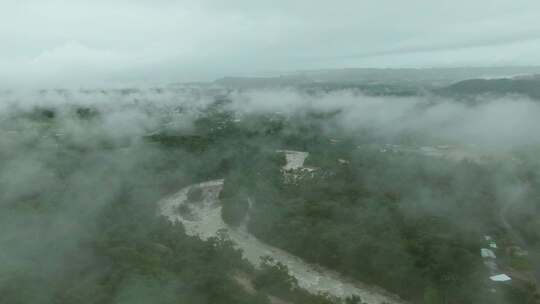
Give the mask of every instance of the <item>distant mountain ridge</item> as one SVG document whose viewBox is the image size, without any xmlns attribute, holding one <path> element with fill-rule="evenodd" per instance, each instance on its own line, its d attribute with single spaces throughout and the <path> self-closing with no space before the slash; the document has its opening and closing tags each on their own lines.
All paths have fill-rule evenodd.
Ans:
<svg viewBox="0 0 540 304">
<path fill-rule="evenodd" d="M 489 79 L 473 79 L 461 81 L 446 87 L 436 90 L 440 95 L 456 98 L 470 98 L 481 95 L 493 95 L 497 96 L 515 94 L 526 96 L 530 98 L 540 100 L 540 74 L 535 75 L 519 76 L 511 78 Z"/>
<path fill-rule="evenodd" d="M 214 84 L 236 88 L 249 88 L 272 87 L 294 86 L 318 83 L 365 84 L 392 84 L 421 86 L 428 88 L 438 88 L 448 86 L 454 83 L 470 79 L 490 79 L 508 77 L 513 77 L 519 75 L 527 75 L 540 74 L 540 67 L 484 67 L 468 68 L 434 68 L 416 69 L 412 68 L 396 69 L 357 68 L 339 69 L 330 69 L 292 72 L 272 77 L 225 77 L 214 81 Z"/>
</svg>

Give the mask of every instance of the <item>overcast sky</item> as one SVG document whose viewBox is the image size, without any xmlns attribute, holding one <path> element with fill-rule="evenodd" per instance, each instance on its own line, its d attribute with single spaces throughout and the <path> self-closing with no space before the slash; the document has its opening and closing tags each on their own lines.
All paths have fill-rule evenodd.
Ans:
<svg viewBox="0 0 540 304">
<path fill-rule="evenodd" d="M 210 80 L 227 75 L 255 75 L 304 69 L 355 67 L 428 67 L 451 66 L 540 65 L 540 0 L 336 0 L 330 1 L 308 0 L 130 0 L 68 0 L 0 0 L 0 86 L 34 85 L 47 86 L 142 82 L 163 82 Z"/>
</svg>

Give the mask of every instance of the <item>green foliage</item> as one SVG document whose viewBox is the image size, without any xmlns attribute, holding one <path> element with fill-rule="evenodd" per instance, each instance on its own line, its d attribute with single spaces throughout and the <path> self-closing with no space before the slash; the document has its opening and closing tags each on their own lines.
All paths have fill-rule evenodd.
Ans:
<svg viewBox="0 0 540 304">
<path fill-rule="evenodd" d="M 50 108 L 36 107 L 28 114 L 29 118 L 36 121 L 49 121 L 55 119 L 57 116 L 57 112 L 54 108 Z"/>
<path fill-rule="evenodd" d="M 78 118 L 84 120 L 89 120 L 97 118 L 101 115 L 100 114 L 96 109 L 89 107 L 78 107 L 75 109 L 75 113 Z"/>
<path fill-rule="evenodd" d="M 270 257 L 261 261 L 261 270 L 257 272 L 257 275 L 253 282 L 256 289 L 262 290 L 274 294 L 286 294 L 291 292 L 298 288 L 298 284 L 296 279 L 290 275 L 286 266 L 278 262 L 274 262 Z"/>
<path fill-rule="evenodd" d="M 509 285 L 503 286 L 500 289 L 502 298 L 506 301 L 512 303 L 518 303 L 531 304 L 538 303 L 540 297 L 536 291 L 535 293 L 536 287 L 531 284 L 511 284 Z"/>
<path fill-rule="evenodd" d="M 425 304 L 440 304 L 444 303 L 442 298 L 439 293 L 438 289 L 429 287 L 424 291 L 423 302 Z"/>
<path fill-rule="evenodd" d="M 223 207 L 222 210 L 222 217 L 225 222 L 230 225 L 234 227 L 239 226 L 245 218 L 248 212 L 249 206 L 248 202 L 246 198 L 227 198 L 222 200 Z"/>
<path fill-rule="evenodd" d="M 354 296 L 347 297 L 345 300 L 345 304 L 361 304 L 363 303 L 360 297 L 356 295 L 352 295 Z"/>
<path fill-rule="evenodd" d="M 284 265 L 266 260 L 258 271 L 244 261 L 224 232 L 206 241 L 187 236 L 181 225 L 172 225 L 165 219 L 156 217 L 155 201 L 185 185 L 223 177 L 226 182 L 220 195 L 224 220 L 231 225 L 239 225 L 250 213 L 249 230 L 261 240 L 298 256 L 311 263 L 323 265 L 356 280 L 383 287 L 414 303 L 531 303 L 531 288 L 527 286 L 510 286 L 493 295 L 485 283 L 488 274 L 478 254 L 483 233 L 497 226 L 499 218 L 498 185 L 526 181 L 533 189 L 524 194 L 528 205 L 517 213 L 513 220 L 522 223 L 519 228 L 528 242 L 538 242 L 539 181 L 538 168 L 499 168 L 490 164 L 458 163 L 405 153 L 385 154 L 370 148 L 357 149 L 358 142 L 377 144 L 371 130 L 361 130 L 354 135 L 334 130 L 339 111 L 319 112 L 311 110 L 286 117 L 278 114 L 248 114 L 239 121 L 227 108 L 229 101 L 221 98 L 201 112 L 191 132 L 161 131 L 144 137 L 140 145 L 129 146 L 138 140 L 131 138 L 120 143 L 105 137 L 82 136 L 71 141 L 56 139 L 22 141 L 20 145 L 31 150 L 30 166 L 24 166 L 22 178 L 8 174 L 0 183 L 5 193 L 18 177 L 30 191 L 10 195 L 0 192 L 2 228 L 17 227 L 4 234 L 18 237 L 2 239 L 2 256 L 12 260 L 0 270 L 0 302 L 21 304 L 114 303 L 268 303 L 267 293 L 297 304 L 337 302 L 326 295 L 313 296 L 300 289 Z M 313 176 L 307 175 L 294 184 L 285 184 L 281 170 L 287 160 L 277 149 L 301 149 L 311 153 L 305 164 L 318 169 Z M 63 111 L 37 109 L 23 119 L 32 121 L 38 135 L 49 134 Z M 257 290 L 254 295 L 238 284 L 231 275 L 239 270 L 249 273 Z M 93 118 L 106 114 L 80 108 L 75 113 L 87 128 L 100 124 Z M 19 156 L 17 152 L 1 150 L 3 172 L 12 172 L 14 168 L 4 165 Z M 188 193 L 188 203 L 197 204 L 202 198 L 202 189 L 192 188 Z M 57 251 L 66 262 L 49 265 L 47 257 Z M 416 141 L 419 134 L 408 134 L 397 139 L 409 143 Z M 56 152 L 47 154 L 40 147 L 52 143 Z M 40 233 L 52 226 L 59 226 L 57 233 Z M 51 250 L 34 250 L 34 245 L 43 243 Z M 12 250 L 22 243 L 32 243 L 19 252 Z M 361 303 L 360 298 L 350 297 L 344 303 Z M 189 205 L 183 205 L 179 211 L 189 216 Z M 88 215 L 97 203 L 98 216 Z M 534 160 L 536 153 L 529 152 L 528 157 Z"/>
<path fill-rule="evenodd" d="M 187 194 L 187 202 L 190 203 L 199 202 L 202 200 L 203 196 L 203 192 L 201 188 L 197 187 L 193 187 L 191 188 L 190 188 Z"/>
<path fill-rule="evenodd" d="M 155 134 L 146 136 L 146 139 L 151 142 L 155 142 L 165 147 L 174 148 L 183 148 L 191 152 L 202 152 L 208 149 L 209 141 L 207 138 L 195 135 L 178 135 L 163 133 L 159 133 Z"/>
<path fill-rule="evenodd" d="M 229 178 L 225 180 L 223 189 L 220 194 L 220 198 L 222 206 L 222 217 L 225 222 L 226 223 L 234 227 L 240 225 L 246 217 L 249 210 L 249 204 L 247 196 L 242 191 L 241 184 L 237 183 L 239 182 L 233 178 Z"/>
<path fill-rule="evenodd" d="M 121 303 L 198 303 L 202 304 L 217 303 L 267 303 L 264 297 L 249 294 L 231 278 L 231 273 L 239 269 L 251 272 L 251 267 L 241 259 L 241 253 L 232 247 L 232 243 L 224 233 L 206 242 L 185 235 L 182 225 L 171 225 L 166 219 L 155 217 L 154 205 L 132 199 L 127 194 L 119 197 L 111 204 L 105 207 L 97 219 L 97 231 L 82 245 L 85 252 L 91 253 L 90 258 L 83 259 L 78 267 L 68 268 L 60 275 L 51 277 L 40 277 L 39 273 L 33 271 L 17 274 L 0 274 L 1 303 L 12 303 L 65 304 L 72 303 L 112 304 Z"/>
<path fill-rule="evenodd" d="M 319 144 L 320 154 L 312 156 L 310 163 L 329 172 L 319 178 L 305 179 L 296 185 L 266 184 L 260 180 L 255 184 L 264 186 L 249 189 L 254 202 L 249 229 L 259 238 L 301 257 L 310 262 L 324 265 L 361 281 L 382 286 L 410 300 L 419 300 L 427 297 L 433 302 L 436 294 L 452 293 L 453 297 L 468 301 L 480 301 L 484 294 L 474 291 L 486 289 L 480 284 L 487 274 L 478 255 L 480 235 L 476 230 L 489 225 L 491 216 L 486 210 L 486 206 L 492 206 L 491 196 L 484 194 L 492 192 L 490 171 L 476 166 L 436 162 L 426 164 L 427 159 L 405 156 L 386 160 L 382 154 L 342 154 L 331 144 L 326 151 Z M 473 219 L 478 228 L 457 225 L 450 212 L 465 222 Z M 430 198 L 426 199 L 423 189 L 430 189 L 429 197 L 440 201 L 436 207 Z M 337 162 L 339 156 L 350 159 L 350 164 L 343 165 Z M 430 205 L 418 205 L 419 201 L 429 201 Z M 452 192 L 452 200 L 444 199 Z M 407 181 L 401 184 L 396 181 Z"/>
</svg>

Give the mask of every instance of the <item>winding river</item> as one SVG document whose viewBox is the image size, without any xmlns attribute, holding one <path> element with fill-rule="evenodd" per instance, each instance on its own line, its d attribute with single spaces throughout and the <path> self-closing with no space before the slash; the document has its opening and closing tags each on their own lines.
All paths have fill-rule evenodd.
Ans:
<svg viewBox="0 0 540 304">
<path fill-rule="evenodd" d="M 337 273 L 319 266 L 308 264 L 301 259 L 282 250 L 264 243 L 246 231 L 245 224 L 238 228 L 229 227 L 221 218 L 221 204 L 219 200 L 219 194 L 223 187 L 223 180 L 216 180 L 186 187 L 173 195 L 158 202 L 160 213 L 175 223 L 179 222 L 183 224 L 188 235 L 196 236 L 204 240 L 217 235 L 220 230 L 225 230 L 237 247 L 243 251 L 243 256 L 250 262 L 257 267 L 260 263 L 262 257 L 268 256 L 288 267 L 290 274 L 296 278 L 300 287 L 314 294 L 325 293 L 342 298 L 352 295 L 359 295 L 366 304 L 391 304 L 404 303 L 400 299 L 377 287 L 370 286 L 344 278 Z M 196 202 L 188 202 L 187 193 L 194 188 L 198 188 L 202 190 L 201 200 Z"/>
</svg>

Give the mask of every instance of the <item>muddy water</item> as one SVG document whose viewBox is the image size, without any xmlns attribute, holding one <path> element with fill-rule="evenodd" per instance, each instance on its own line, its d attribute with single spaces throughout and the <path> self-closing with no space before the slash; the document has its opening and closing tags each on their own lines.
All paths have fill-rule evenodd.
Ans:
<svg viewBox="0 0 540 304">
<path fill-rule="evenodd" d="M 263 243 L 246 231 L 244 224 L 238 229 L 229 227 L 221 218 L 221 207 L 218 196 L 223 186 L 223 180 L 216 180 L 184 188 L 177 193 L 159 202 L 160 213 L 173 222 L 181 222 L 185 227 L 186 233 L 192 236 L 197 236 L 204 240 L 216 235 L 219 230 L 223 229 L 227 231 L 229 236 L 238 248 L 242 249 L 244 257 L 254 265 L 258 266 L 262 257 L 268 256 L 288 267 L 289 271 L 298 281 L 299 286 L 313 294 L 326 293 L 342 298 L 351 295 L 359 295 L 366 304 L 403 303 L 402 301 L 380 289 L 347 280 L 341 277 L 336 273 L 318 266 L 308 264 L 299 258 L 279 249 Z M 190 189 L 195 187 L 201 188 L 203 193 L 201 202 L 187 202 L 187 194 Z M 178 208 L 184 204 L 184 216 L 180 215 Z M 189 214 L 185 213 L 185 209 L 189 209 Z"/>
</svg>

